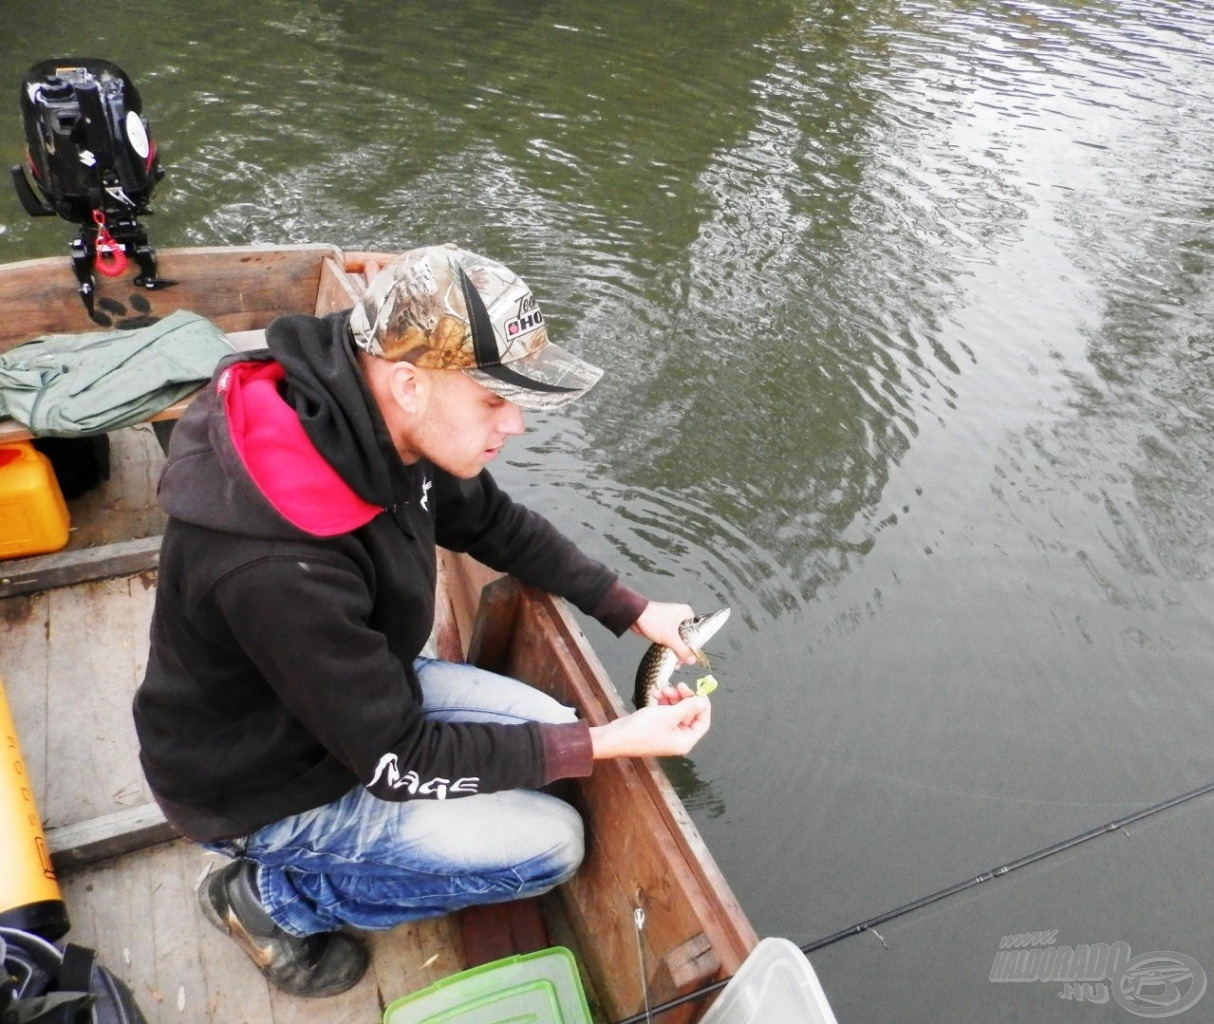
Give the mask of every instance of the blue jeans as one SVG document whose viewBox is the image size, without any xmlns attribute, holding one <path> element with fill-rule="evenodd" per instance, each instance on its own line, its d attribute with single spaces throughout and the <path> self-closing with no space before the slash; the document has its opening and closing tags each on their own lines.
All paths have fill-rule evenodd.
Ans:
<svg viewBox="0 0 1214 1024">
<path fill-rule="evenodd" d="M 244 838 L 209 845 L 211 849 L 256 862 L 259 894 L 270 917 L 284 930 L 299 937 L 347 926 L 368 930 L 389 929 L 407 921 L 444 914 L 474 904 L 498 902 L 540 894 L 573 876 L 585 852 L 581 817 L 568 803 L 540 791 L 515 790 L 444 800 L 381 801 L 359 785 L 333 803 L 277 821 Z M 437 720 L 515 723 L 526 721 L 568 722 L 576 719 L 576 712 L 523 683 L 463 664 L 420 658 L 414 664 L 422 684 L 424 714 Z"/>
</svg>

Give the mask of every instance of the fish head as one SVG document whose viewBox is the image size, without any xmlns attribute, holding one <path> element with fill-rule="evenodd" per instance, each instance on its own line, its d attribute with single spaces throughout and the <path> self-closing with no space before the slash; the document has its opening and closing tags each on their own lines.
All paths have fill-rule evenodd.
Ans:
<svg viewBox="0 0 1214 1024">
<path fill-rule="evenodd" d="M 732 609 L 727 607 L 717 611 L 696 616 L 684 622 L 680 627 L 680 636 L 693 648 L 700 648 L 717 633 L 729 618 Z"/>
</svg>

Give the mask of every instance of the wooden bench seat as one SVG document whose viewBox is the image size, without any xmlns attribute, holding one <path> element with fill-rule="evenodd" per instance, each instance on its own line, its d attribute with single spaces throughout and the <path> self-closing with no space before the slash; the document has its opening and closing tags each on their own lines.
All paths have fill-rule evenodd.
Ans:
<svg viewBox="0 0 1214 1024">
<path fill-rule="evenodd" d="M 142 293 L 133 282 L 134 266 L 122 279 L 98 279 L 95 308 L 120 319 L 127 313 L 160 318 L 177 309 L 190 309 L 221 327 L 236 350 L 246 351 L 264 346 L 264 329 L 275 316 L 290 312 L 325 314 L 353 306 L 365 292 L 366 283 L 395 255 L 375 252 L 344 252 L 333 245 L 291 245 L 271 247 L 241 247 L 165 250 L 160 255 L 160 276 L 178 282 L 169 288 Z M 69 260 L 50 258 L 0 266 L 0 306 L 6 313 L 0 328 L 0 352 L 49 334 L 96 331 L 99 326 L 88 317 L 78 295 Z M 0 444 L 31 439 L 31 434 L 21 423 L 0 418 Z M 192 399 L 193 395 L 146 419 L 145 423 L 178 419 Z"/>
</svg>

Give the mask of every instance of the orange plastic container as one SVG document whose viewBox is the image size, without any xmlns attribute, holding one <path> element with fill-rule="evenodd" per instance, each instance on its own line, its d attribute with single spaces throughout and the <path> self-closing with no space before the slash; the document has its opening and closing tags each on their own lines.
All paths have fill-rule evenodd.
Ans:
<svg viewBox="0 0 1214 1024">
<path fill-rule="evenodd" d="M 67 544 L 71 518 L 49 459 L 35 449 L 29 441 L 0 445 L 0 559 L 19 557 L 59 550 Z"/>
</svg>

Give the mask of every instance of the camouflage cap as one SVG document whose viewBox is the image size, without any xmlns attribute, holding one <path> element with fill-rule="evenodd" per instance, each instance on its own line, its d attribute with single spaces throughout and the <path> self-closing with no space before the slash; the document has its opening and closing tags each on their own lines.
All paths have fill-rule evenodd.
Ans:
<svg viewBox="0 0 1214 1024">
<path fill-rule="evenodd" d="M 354 307 L 349 324 L 356 344 L 367 352 L 391 361 L 406 361 L 423 368 L 461 370 L 489 390 L 527 409 L 552 408 L 578 398 L 602 377 L 602 371 L 550 342 L 542 314 L 529 288 L 517 275 L 497 262 L 451 245 L 415 248 L 382 269 L 371 282 L 364 298 Z"/>
</svg>

